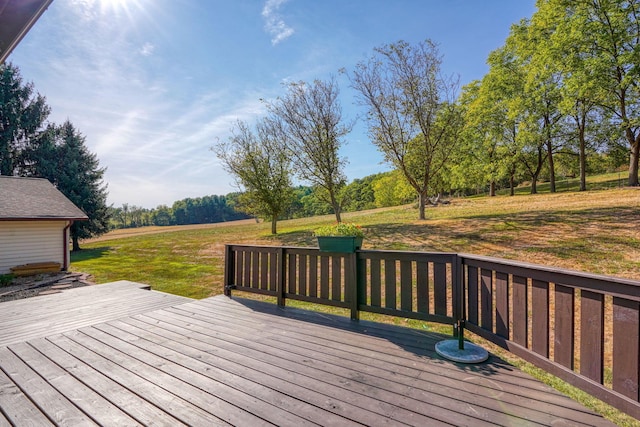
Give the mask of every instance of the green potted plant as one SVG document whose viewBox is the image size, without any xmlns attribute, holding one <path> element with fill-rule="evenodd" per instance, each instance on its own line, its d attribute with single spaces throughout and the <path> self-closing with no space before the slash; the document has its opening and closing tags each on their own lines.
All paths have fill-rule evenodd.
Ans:
<svg viewBox="0 0 640 427">
<path fill-rule="evenodd" d="M 324 226 L 315 230 L 315 235 L 317 238 L 320 251 L 325 252 L 346 252 L 351 253 L 361 248 L 364 235 L 362 228 L 358 225 L 351 223 L 339 223 L 332 225 Z"/>
</svg>

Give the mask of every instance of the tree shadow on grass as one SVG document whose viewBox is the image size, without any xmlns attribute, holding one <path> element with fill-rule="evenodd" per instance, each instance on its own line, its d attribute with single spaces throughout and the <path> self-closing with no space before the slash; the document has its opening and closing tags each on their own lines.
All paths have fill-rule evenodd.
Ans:
<svg viewBox="0 0 640 427">
<path fill-rule="evenodd" d="M 88 249 L 83 249 L 79 251 L 75 251 L 71 252 L 71 262 L 80 262 L 92 259 L 100 258 L 106 255 L 113 249 L 109 246 L 105 246 L 103 247 L 94 248 Z"/>
<path fill-rule="evenodd" d="M 269 236 L 266 238 L 271 244 L 276 245 L 286 246 L 303 247 L 317 247 L 317 241 L 312 231 L 294 231 L 290 232 L 279 233 L 274 236 Z"/>
<path fill-rule="evenodd" d="M 532 250 L 569 253 L 576 257 L 583 251 L 601 249 L 573 243 L 588 240 L 605 245 L 621 246 L 634 244 L 634 238 L 623 237 L 625 230 L 640 228 L 640 216 L 635 206 L 573 210 L 533 211 L 518 213 L 506 213 L 490 215 L 476 215 L 448 220 L 428 220 L 423 222 L 403 223 L 386 223 L 366 226 L 363 249 L 453 252 L 469 252 L 486 254 L 510 252 L 514 250 Z M 267 238 L 267 244 L 287 246 L 308 247 L 317 247 L 317 242 L 311 230 L 303 230 L 282 233 Z"/>
</svg>

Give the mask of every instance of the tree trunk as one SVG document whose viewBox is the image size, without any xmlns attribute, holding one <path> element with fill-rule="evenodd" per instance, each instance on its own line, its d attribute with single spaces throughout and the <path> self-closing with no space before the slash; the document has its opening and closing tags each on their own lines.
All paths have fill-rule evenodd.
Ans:
<svg viewBox="0 0 640 427">
<path fill-rule="evenodd" d="M 550 189 L 551 194 L 556 192 L 556 188 L 555 169 L 553 155 L 553 148 L 552 143 L 549 139 L 546 143 L 549 168 Z"/>
<path fill-rule="evenodd" d="M 586 191 L 586 143 L 585 138 L 586 116 L 586 112 L 582 114 L 582 120 L 580 120 L 580 116 L 576 116 L 576 121 L 578 126 L 579 148 L 579 155 L 580 177 L 580 186 L 579 191 Z"/>
<path fill-rule="evenodd" d="M 336 218 L 337 223 L 341 223 L 342 222 L 341 217 L 341 205 L 337 200 L 336 195 L 333 190 L 333 189 L 329 190 L 328 189 L 330 199 L 330 203 L 334 211 Z"/>
<path fill-rule="evenodd" d="M 584 130 L 585 129 L 581 128 L 579 138 L 579 152 L 580 174 L 580 186 L 579 191 L 586 191 L 586 145 L 584 137 Z"/>
<path fill-rule="evenodd" d="M 274 215 L 272 218 L 271 223 L 271 234 L 275 235 L 276 233 L 277 235 L 277 216 Z"/>
<path fill-rule="evenodd" d="M 628 180 L 629 186 L 639 186 L 639 178 L 638 180 L 640 153 L 640 136 L 639 134 L 634 143 L 631 147 L 630 161 L 629 174 L 629 178 Z"/>
<path fill-rule="evenodd" d="M 425 208 L 427 200 L 427 192 L 425 191 L 419 193 L 419 199 L 418 197 L 419 207 L 419 220 L 425 220 L 426 218 L 425 212 Z"/>
<path fill-rule="evenodd" d="M 494 180 L 493 179 L 490 183 L 490 187 L 489 196 L 492 197 L 496 196 L 496 184 Z"/>
<path fill-rule="evenodd" d="M 73 252 L 80 251 L 81 249 L 79 245 L 79 241 L 77 236 L 72 236 L 72 250 Z"/>
<path fill-rule="evenodd" d="M 334 208 L 335 212 L 336 220 L 339 224 L 340 223 L 342 222 L 341 217 L 341 211 L 339 207 L 337 208 L 338 209 Z"/>
<path fill-rule="evenodd" d="M 510 187 L 510 196 L 514 196 L 515 194 L 515 178 L 516 168 L 515 164 L 513 164 L 510 169 L 510 177 L 509 181 Z"/>
<path fill-rule="evenodd" d="M 537 181 L 543 165 L 543 158 L 542 153 L 543 151 L 542 146 L 539 145 L 537 149 L 538 153 L 538 157 L 536 170 L 532 173 L 531 174 L 532 181 L 531 184 L 531 194 L 537 194 Z"/>
</svg>

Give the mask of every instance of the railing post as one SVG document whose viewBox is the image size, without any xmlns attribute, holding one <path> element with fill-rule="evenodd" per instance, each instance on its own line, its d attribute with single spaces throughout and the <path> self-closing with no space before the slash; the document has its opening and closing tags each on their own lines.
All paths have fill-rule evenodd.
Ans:
<svg viewBox="0 0 640 427">
<path fill-rule="evenodd" d="M 345 292 L 349 292 L 351 315 L 351 320 L 359 320 L 359 312 L 358 308 L 359 304 L 359 277 L 360 275 L 358 271 L 358 257 L 356 252 L 348 254 L 349 265 L 345 277 L 346 287 Z"/>
<path fill-rule="evenodd" d="M 235 267 L 235 263 L 234 254 L 231 248 L 231 245 L 227 244 L 225 246 L 224 268 L 224 272 L 223 287 L 225 296 L 231 297 L 231 291 L 233 287 L 232 278 Z"/>
<path fill-rule="evenodd" d="M 464 333 L 463 331 L 459 331 L 460 328 L 464 328 L 466 317 L 466 312 L 465 301 L 466 297 L 465 292 L 465 281 L 464 268 L 461 257 L 455 253 L 452 265 L 452 280 L 454 288 L 453 295 L 454 299 L 453 304 L 453 316 L 455 320 L 453 335 L 462 338 Z"/>
<path fill-rule="evenodd" d="M 277 301 L 277 306 L 284 307 L 286 303 L 285 301 L 286 283 L 286 253 L 283 247 L 277 248 L 277 279 L 276 283 Z"/>
</svg>

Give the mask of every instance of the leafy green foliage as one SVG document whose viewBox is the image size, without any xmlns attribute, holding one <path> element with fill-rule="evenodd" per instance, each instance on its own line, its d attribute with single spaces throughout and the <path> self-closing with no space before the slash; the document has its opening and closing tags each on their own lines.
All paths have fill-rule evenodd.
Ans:
<svg viewBox="0 0 640 427">
<path fill-rule="evenodd" d="M 415 200 L 415 191 L 408 183 L 403 175 L 399 170 L 377 175 L 375 180 L 371 184 L 374 193 L 375 207 L 385 207 L 396 206 L 409 203 Z"/>
<path fill-rule="evenodd" d="M 347 223 L 343 222 L 330 225 L 326 225 L 322 227 L 317 228 L 314 232 L 315 236 L 343 236 L 364 237 L 364 232 L 359 224 Z"/>
<path fill-rule="evenodd" d="M 455 102 L 458 81 L 451 77 L 443 77 L 441 73 L 441 57 L 436 44 L 430 40 L 414 45 L 402 41 L 377 48 L 371 58 L 358 64 L 350 77 L 352 86 L 358 92 L 360 103 L 366 107 L 370 137 L 388 162 L 403 173 L 408 183 L 413 187 L 419 198 L 419 219 L 425 219 L 425 206 L 428 195 L 441 190 L 444 184 L 444 169 L 459 139 L 459 134 L 462 128 L 462 116 Z"/>
<path fill-rule="evenodd" d="M 265 216 L 272 221 L 272 234 L 276 234 L 277 228 L 276 224 L 280 216 L 284 214 L 292 201 L 293 194 L 291 186 L 291 159 L 287 148 L 278 131 L 277 124 L 269 119 L 264 119 L 255 124 L 255 131 L 251 130 L 246 123 L 238 122 L 229 141 L 217 145 L 214 149 L 217 155 L 221 159 L 226 170 L 236 177 L 240 183 L 246 190 L 238 199 L 238 208 L 244 212 L 258 216 Z"/>
<path fill-rule="evenodd" d="M 284 96 L 267 105 L 275 125 L 279 130 L 294 165 L 296 173 L 301 179 L 309 182 L 318 189 L 317 195 L 331 207 L 337 221 L 341 222 L 341 212 L 345 202 L 344 188 L 346 184 L 346 177 L 344 173 L 345 160 L 339 156 L 339 150 L 344 143 L 343 139 L 351 130 L 354 124 L 343 122 L 342 109 L 338 100 L 339 88 L 334 78 L 326 81 L 315 80 L 311 83 L 301 82 L 290 83 Z"/>
<path fill-rule="evenodd" d="M 11 284 L 14 278 L 14 275 L 12 274 L 0 274 L 0 287 L 5 286 L 7 286 Z"/>
</svg>

